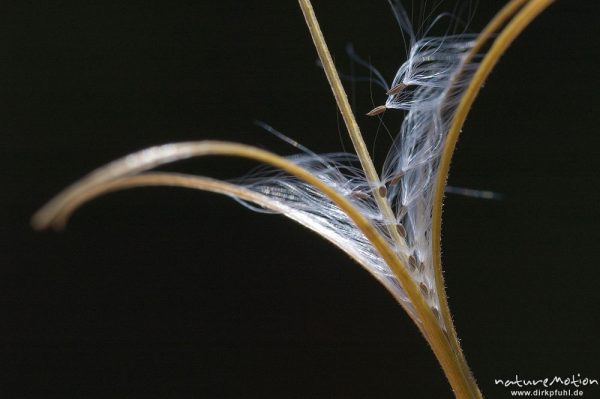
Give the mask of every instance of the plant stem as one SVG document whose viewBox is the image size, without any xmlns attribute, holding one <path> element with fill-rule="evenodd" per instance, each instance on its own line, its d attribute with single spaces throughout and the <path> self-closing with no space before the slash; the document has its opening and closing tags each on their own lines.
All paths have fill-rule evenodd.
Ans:
<svg viewBox="0 0 600 399">
<path fill-rule="evenodd" d="M 450 128 L 446 146 L 443 152 L 435 190 L 433 213 L 433 251 L 435 280 L 444 323 L 449 330 L 447 338 L 436 323 L 430 323 L 431 310 L 427 308 L 421 315 L 423 324 L 421 329 L 440 363 L 455 393 L 458 398 L 482 398 L 481 394 L 463 355 L 451 317 L 445 292 L 441 267 L 440 235 L 441 231 L 441 207 L 450 161 L 460 129 L 482 84 L 501 55 L 524 28 L 544 9 L 554 0 L 534 0 L 524 6 L 528 0 L 513 0 L 501 10 L 480 35 L 473 49 L 464 62 L 469 62 L 491 36 L 512 16 L 522 7 L 521 11 L 506 27 L 492 46 L 476 72 L 458 107 Z M 299 0 L 303 13 L 335 98 L 348 130 L 352 141 L 368 180 L 373 183 L 379 183 L 379 179 L 351 109 L 312 7 L 309 0 Z M 382 212 L 387 217 L 394 215 L 386 199 L 378 194 L 377 190 L 372 191 Z"/>
<path fill-rule="evenodd" d="M 367 179 L 371 185 L 372 193 L 381 212 L 388 221 L 396 220 L 395 216 L 386 198 L 380 194 L 378 189 L 382 184 L 372 161 L 350 105 L 346 94 L 336 69 L 331 55 L 329 51 L 312 6 L 310 0 L 298 0 L 303 13 L 309 30 L 327 78 L 333 92 L 336 102 L 341 113 L 358 157 Z M 389 225 L 388 230 L 392 238 L 402 246 L 406 247 L 406 242 L 400 235 L 394 225 Z"/>
<path fill-rule="evenodd" d="M 166 172 L 146 172 L 138 175 L 118 177 L 113 180 L 88 186 L 84 192 L 73 197 L 61 205 L 60 209 L 55 213 L 50 214 L 48 218 L 33 218 L 32 222 L 34 229 L 44 229 L 51 226 L 58 230 L 62 230 L 73 212 L 82 205 L 102 195 L 131 188 L 161 186 L 188 188 L 233 196 L 279 213 L 285 213 L 288 209 L 279 202 L 275 201 L 261 194 L 240 186 L 208 177 Z"/>
<path fill-rule="evenodd" d="M 460 350 L 456 350 L 447 339 L 431 310 L 419 292 L 412 292 L 416 286 L 412 280 L 407 286 L 403 286 L 421 318 L 422 325 L 414 320 L 433 350 L 458 398 L 480 398 L 481 395 L 473 377 Z M 379 184 L 379 178 L 368 152 L 353 113 L 348 102 L 346 93 L 342 85 L 312 7 L 310 0 L 299 0 L 300 6 L 303 12 L 310 32 L 335 98 L 362 166 L 369 182 Z M 385 218 L 396 220 L 388 201 L 383 196 L 379 195 L 378 190 L 373 190 L 376 201 Z M 407 245 L 395 230 L 390 229 L 393 238 L 401 244 Z M 390 265 L 393 272 L 398 273 L 395 267 Z M 406 269 L 401 271 L 406 274 Z M 398 278 L 402 282 L 404 278 Z"/>
<path fill-rule="evenodd" d="M 145 185 L 174 185 L 219 192 L 234 195 L 285 213 L 286 209 L 280 204 L 243 188 L 210 179 L 167 173 L 155 173 L 144 175 L 134 175 L 167 163 L 199 156 L 221 155 L 242 157 L 265 163 L 290 173 L 319 190 L 347 214 L 380 254 L 405 290 L 406 294 L 419 315 L 426 314 L 421 322 L 429 328 L 437 322 L 412 279 L 405 265 L 398 257 L 386 239 L 358 209 L 344 196 L 310 172 L 289 160 L 272 153 L 250 146 L 234 143 L 211 141 L 177 143 L 149 148 L 129 155 L 94 171 L 59 194 L 32 217 L 32 224 L 37 228 L 44 228 L 49 226 L 60 227 L 76 207 L 98 195 L 117 189 Z M 380 278 L 372 269 L 366 268 L 376 278 Z M 419 321 L 414 314 L 409 314 L 418 325 Z"/>
<path fill-rule="evenodd" d="M 444 322 L 449 328 L 450 343 L 459 358 L 464 358 L 451 317 L 444 285 L 441 264 L 441 222 L 443 197 L 451 160 L 461 129 L 473 103 L 485 80 L 489 75 L 501 56 L 515 39 L 531 22 L 538 15 L 554 1 L 552 0 L 530 0 L 502 31 L 480 64 L 460 102 L 450 127 L 440 162 L 440 166 L 435 187 L 432 215 L 432 234 L 434 271 L 436 280 L 436 287 L 440 295 L 440 306 Z M 479 36 L 476 44 L 467 59 L 472 57 L 501 25 L 527 2 L 523 0 L 513 0 L 502 9 Z M 465 361 L 461 363 L 462 373 L 466 375 L 472 375 Z"/>
<path fill-rule="evenodd" d="M 440 310 L 444 323 L 448 330 L 448 338 L 453 349 L 459 359 L 465 359 L 452 318 L 445 290 L 441 261 L 441 209 L 446 181 L 447 173 L 447 169 L 444 169 L 444 164 L 442 161 L 438 175 L 437 185 L 434 194 L 434 200 L 432 216 L 433 223 L 432 236 L 433 267 L 435 279 L 436 289 L 439 294 Z M 482 32 L 478 35 L 477 40 L 469 53 L 465 58 L 462 65 L 467 65 L 480 50 L 483 46 L 502 26 L 509 19 L 516 14 L 522 6 L 530 0 L 512 0 L 503 7 L 488 24 Z M 469 369 L 466 361 L 460 361 L 462 373 L 466 375 L 472 375 Z M 463 69 L 456 75 L 455 80 L 459 78 L 462 73 Z M 451 145 L 454 149 L 455 140 Z"/>
</svg>

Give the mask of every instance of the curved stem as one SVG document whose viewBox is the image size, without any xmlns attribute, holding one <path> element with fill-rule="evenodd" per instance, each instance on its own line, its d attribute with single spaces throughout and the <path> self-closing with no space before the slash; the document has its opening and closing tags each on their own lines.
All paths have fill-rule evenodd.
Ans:
<svg viewBox="0 0 600 399">
<path fill-rule="evenodd" d="M 120 177 L 112 180 L 87 187 L 85 191 L 69 199 L 69 201 L 64 203 L 57 213 L 53 215 L 51 220 L 36 221 L 35 227 L 39 229 L 52 227 L 58 230 L 63 229 L 73 212 L 84 204 L 98 197 L 112 192 L 141 187 L 160 186 L 179 187 L 200 190 L 232 196 L 255 204 L 275 212 L 285 213 L 287 209 L 279 203 L 263 195 L 234 184 L 206 177 L 167 172 L 153 172 L 130 176 Z"/>
<path fill-rule="evenodd" d="M 435 186 L 432 214 L 432 227 L 433 261 L 437 288 L 440 293 L 440 305 L 445 324 L 449 327 L 450 343 L 459 358 L 464 358 L 450 314 L 447 298 L 445 292 L 441 264 L 441 237 L 442 209 L 444 190 L 446 184 L 452 155 L 462 127 L 470 109 L 481 87 L 500 57 L 507 49 L 517 36 L 530 24 L 532 20 L 551 4 L 554 0 L 531 0 L 527 5 L 523 6 L 524 0 L 514 0 L 501 10 L 484 31 L 480 37 L 469 57 L 473 56 L 493 33 L 497 29 L 513 14 L 522 6 L 520 11 L 502 31 L 482 61 L 473 77 L 460 102 L 450 127 L 440 162 L 440 167 Z M 472 375 L 465 361 L 461 363 L 462 373 L 466 375 Z"/>
<path fill-rule="evenodd" d="M 433 267 L 436 289 L 439 294 L 440 310 L 444 324 L 448 330 L 448 336 L 450 343 L 454 350 L 463 375 L 473 378 L 471 372 L 465 359 L 451 315 L 445 288 L 441 262 L 441 206 L 445 190 L 447 171 L 444 167 L 444 163 L 442 161 L 434 193 L 434 199 L 432 217 L 433 222 L 432 233 L 432 239 Z M 501 9 L 478 36 L 474 45 L 463 61 L 463 65 L 467 65 L 480 50 L 489 39 L 512 17 L 530 0 L 512 0 Z M 451 144 L 454 148 L 457 137 Z M 458 71 L 457 78 L 462 74 L 462 71 Z M 444 175 L 443 179 L 440 185 L 440 177 Z M 445 145 L 445 150 L 449 147 Z"/>
<path fill-rule="evenodd" d="M 402 299 L 395 288 L 388 280 L 373 272 L 359 252 L 355 252 L 350 248 L 341 246 L 339 240 L 319 224 L 304 217 L 294 209 L 281 202 L 241 186 L 209 177 L 169 172 L 146 172 L 138 175 L 119 177 L 109 181 L 90 186 L 81 194 L 71 199 L 55 214 L 51 220 L 46 220 L 44 225 L 38 225 L 37 228 L 45 228 L 52 227 L 58 230 L 63 229 L 73 212 L 82 205 L 98 197 L 112 192 L 134 188 L 163 186 L 193 189 L 225 195 L 250 202 L 261 207 L 286 216 L 323 237 L 349 255 L 375 278 L 401 303 Z"/>
<path fill-rule="evenodd" d="M 456 341 L 456 345 L 460 347 L 452 320 L 446 295 L 441 262 L 441 213 L 436 213 L 437 206 L 441 205 L 445 191 L 447 170 L 444 172 L 442 163 L 438 177 L 434 193 L 434 202 L 432 219 L 434 220 L 432 230 L 433 252 L 434 254 L 433 265 L 436 287 L 440 294 L 440 309 L 445 324 L 452 330 L 450 336 Z M 463 61 L 463 65 L 467 65 L 480 50 L 483 46 L 501 26 L 521 8 L 528 0 L 511 0 L 504 8 L 499 11 L 478 36 L 476 42 Z M 456 76 L 455 80 L 462 74 L 462 69 Z M 443 175 L 443 181 L 441 186 L 439 178 Z"/>
<path fill-rule="evenodd" d="M 416 313 L 407 312 L 422 332 L 432 348 L 453 386 L 457 387 L 456 392 L 459 397 L 468 397 L 468 390 L 461 384 L 456 384 L 460 376 L 454 372 L 454 357 L 435 316 L 408 272 L 406 266 L 398 257 L 385 239 L 364 215 L 360 213 L 348 199 L 305 169 L 281 157 L 266 151 L 242 144 L 211 141 L 172 144 L 150 148 L 127 156 L 93 172 L 61 193 L 35 214 L 32 220 L 33 226 L 39 228 L 52 224 L 53 220 L 69 213 L 76 204 L 80 204 L 89 194 L 97 193 L 99 188 L 110 188 L 110 184 L 121 178 L 135 178 L 131 175 L 166 163 L 198 156 L 219 155 L 243 157 L 265 163 L 288 172 L 318 189 L 347 214 L 379 253 L 398 279 Z"/>
<path fill-rule="evenodd" d="M 202 141 L 171 144 L 150 148 L 115 161 L 93 172 L 61 193 L 35 214 L 31 220 L 35 228 L 42 228 L 52 224 L 53 220 L 69 213 L 74 204 L 81 203 L 81 200 L 86 198 L 88 191 L 93 193 L 97 188 L 117 179 L 135 174 L 167 163 L 199 156 L 220 155 L 241 157 L 265 163 L 288 172 L 318 189 L 347 214 L 381 255 L 399 281 L 420 319 L 415 318 L 415 314 L 407 313 L 423 331 L 431 331 L 439 326 L 435 317 L 422 296 L 419 289 L 412 280 L 405 264 L 398 257 L 385 239 L 362 213 L 344 196 L 305 169 L 280 156 L 254 147 L 240 144 L 214 141 Z M 451 360 L 450 353 L 442 355 L 445 363 Z"/>
</svg>

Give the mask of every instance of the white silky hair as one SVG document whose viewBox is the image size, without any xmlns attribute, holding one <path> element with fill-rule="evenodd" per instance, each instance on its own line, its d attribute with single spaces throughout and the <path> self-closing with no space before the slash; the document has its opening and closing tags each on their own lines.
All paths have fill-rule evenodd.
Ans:
<svg viewBox="0 0 600 399">
<path fill-rule="evenodd" d="M 287 157 L 288 161 L 297 165 L 346 198 L 368 220 L 399 258 L 443 329 L 448 329 L 440 315 L 440 304 L 433 267 L 432 214 L 435 182 L 438 178 L 440 158 L 445 145 L 450 124 L 465 90 L 473 75 L 479 58 L 471 54 L 475 36 L 466 34 L 447 34 L 442 37 L 428 37 L 429 29 L 415 33 L 404 9 L 396 1 L 390 1 L 403 36 L 408 39 L 407 59 L 399 68 L 390 85 L 376 72 L 377 80 L 389 92 L 385 107 L 389 110 L 398 109 L 405 113 L 403 122 L 384 163 L 381 177 L 370 177 L 361 169 L 356 155 L 345 153 L 316 154 L 262 122 L 255 123 L 300 150 L 301 154 Z M 416 322 L 421 320 L 400 281 L 373 244 L 357 226 L 348 214 L 316 187 L 283 171 L 269 167 L 261 167 L 242 178 L 231 181 L 242 190 L 213 190 L 229 195 L 252 210 L 283 214 L 316 232 L 343 250 L 374 275 L 402 305 Z M 189 142 L 170 144 L 151 148 L 127 156 L 93 172 L 61 193 L 34 216 L 34 226 L 47 226 L 54 215 L 59 214 L 58 226 L 72 209 L 71 205 L 86 197 L 88 193 L 117 179 L 134 176 L 164 164 L 195 156 L 210 155 L 209 145 Z M 443 18 L 437 17 L 433 23 L 439 23 Z"/>
<path fill-rule="evenodd" d="M 406 115 L 384 163 L 380 182 L 368 181 L 362 169 L 358 168 L 356 155 L 342 153 L 317 155 L 310 152 L 289 157 L 289 160 L 310 171 L 321 180 L 348 198 L 360 212 L 368 218 L 408 267 L 412 277 L 436 315 L 439 315 L 439 302 L 432 262 L 432 212 L 435 182 L 439 171 L 439 162 L 451 121 L 465 89 L 477 67 L 478 57 L 466 58 L 477 36 L 472 34 L 453 34 L 440 37 L 417 37 L 405 11 L 397 1 L 390 1 L 396 19 L 409 40 L 409 48 L 406 61 L 401 65 L 389 87 L 403 88 L 387 97 L 385 108 L 405 110 Z M 283 213 L 325 237 L 350 255 L 374 274 L 411 313 L 418 319 L 400 283 L 371 243 L 344 212 L 323 194 L 310 185 L 285 173 L 265 168 L 235 182 L 281 203 L 289 210 Z M 378 206 L 372 191 L 385 186 L 381 191 L 394 212 L 394 218 L 385 217 Z M 399 243 L 392 239 L 390 229 L 400 229 L 405 242 Z M 446 327 L 438 316 L 439 323 Z M 248 204 L 251 209 L 257 208 Z"/>
</svg>

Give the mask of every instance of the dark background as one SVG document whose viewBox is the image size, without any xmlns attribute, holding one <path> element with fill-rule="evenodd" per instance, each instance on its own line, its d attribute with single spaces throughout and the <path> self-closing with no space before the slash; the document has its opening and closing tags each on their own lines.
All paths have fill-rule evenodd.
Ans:
<svg viewBox="0 0 600 399">
<path fill-rule="evenodd" d="M 296 2 L 165 2 L 161 5 L 129 2 L 123 4 L 8 1 L 0 4 L 2 173 L 0 297 L 0 396 L 5 398 L 451 398 L 451 391 L 432 353 L 401 308 L 373 278 L 327 242 L 282 217 L 252 213 L 226 197 L 179 189 L 139 189 L 112 194 L 84 206 L 62 233 L 32 231 L 28 223 L 33 212 L 58 191 L 96 167 L 135 150 L 166 142 L 206 139 L 236 140 L 290 155 L 296 151 L 253 125 L 254 118 L 263 120 L 317 152 L 328 152 L 350 147 Z M 443 260 L 451 307 L 467 358 L 487 398 L 508 397 L 507 389 L 494 387 L 493 378 L 537 378 L 577 374 L 600 379 L 598 264 L 599 105 L 597 1 L 559 1 L 528 28 L 502 59 L 482 91 L 465 126 L 451 169 L 450 184 L 505 193 L 504 201 L 489 201 L 449 195 L 444 208 Z M 351 64 L 343 49 L 349 41 L 390 80 L 405 56 L 401 38 L 385 1 L 315 1 L 315 9 L 340 69 L 351 72 Z M 254 164 L 222 158 L 184 162 L 165 169 L 235 178 Z M 380 88 L 348 83 L 359 116 L 385 99 Z M 379 165 L 390 142 L 375 120 L 358 118 Z M 479 2 L 469 30 L 479 31 L 503 2 Z M 384 121 L 396 130 L 401 114 L 389 112 Z M 586 398 L 599 394 L 599 388 L 587 388 Z"/>
</svg>

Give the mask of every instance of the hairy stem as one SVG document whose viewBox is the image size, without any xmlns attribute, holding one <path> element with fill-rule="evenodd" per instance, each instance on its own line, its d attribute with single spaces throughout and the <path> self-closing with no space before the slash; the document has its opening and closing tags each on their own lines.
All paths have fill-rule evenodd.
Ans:
<svg viewBox="0 0 600 399">
<path fill-rule="evenodd" d="M 448 330 L 448 337 L 458 359 L 464 359 L 464 354 L 462 351 L 454 323 L 453 324 L 445 289 L 441 260 L 441 212 L 436 214 L 436 208 L 441 209 L 441 204 L 445 190 L 447 170 L 445 172 L 442 166 L 438 175 L 437 185 L 434 190 L 434 200 L 432 217 L 433 221 L 432 237 L 433 267 L 436 289 L 439 294 L 440 308 L 441 313 L 444 323 Z M 529 0 L 512 0 L 501 9 L 478 36 L 474 45 L 463 61 L 463 65 L 466 66 L 482 48 L 504 24 L 518 12 Z M 462 375 L 469 376 L 473 374 L 470 370 L 466 361 L 460 361 Z M 462 73 L 461 69 L 454 79 L 458 79 Z M 441 186 L 439 177 L 444 176 Z"/>
<path fill-rule="evenodd" d="M 478 38 L 477 42 L 467 58 L 470 59 L 502 24 L 514 14 L 519 8 L 523 7 L 513 19 L 501 32 L 482 61 L 473 77 L 460 102 L 450 127 L 440 162 L 440 167 L 435 187 L 432 214 L 432 227 L 433 261 L 437 289 L 440 294 L 440 305 L 445 324 L 449 327 L 450 342 L 458 358 L 464 358 L 451 317 L 444 285 L 441 264 L 441 233 L 443 197 L 451 160 L 460 132 L 473 103 L 481 87 L 500 57 L 507 49 L 517 36 L 545 9 L 551 4 L 554 0 L 532 0 L 526 5 L 524 0 L 513 0 L 498 13 Z M 465 361 L 460 363 L 463 368 L 462 373 L 466 375 L 472 375 Z"/>
<path fill-rule="evenodd" d="M 441 213 L 435 214 L 436 203 L 441 205 L 445 190 L 447 173 L 441 165 L 434 193 L 433 230 L 432 234 L 433 238 L 434 246 L 433 250 L 434 256 L 433 266 L 437 291 L 445 293 L 440 298 L 440 303 L 441 311 L 445 324 L 453 330 L 451 336 L 458 342 L 452 321 L 446 296 L 441 263 Z M 502 25 L 518 11 L 528 0 L 512 0 L 500 11 L 495 16 L 478 36 L 476 42 L 471 50 L 464 59 L 463 65 L 467 65 L 480 50 L 487 41 L 500 29 Z M 456 76 L 455 81 L 462 74 L 461 70 Z M 441 186 L 439 178 L 444 175 Z M 437 228 L 435 221 L 440 221 Z"/>
</svg>

